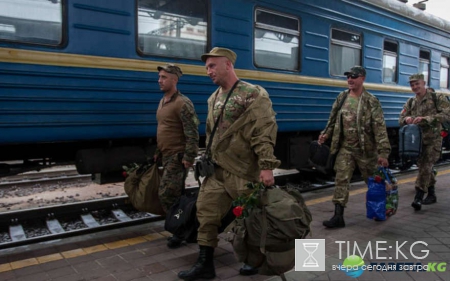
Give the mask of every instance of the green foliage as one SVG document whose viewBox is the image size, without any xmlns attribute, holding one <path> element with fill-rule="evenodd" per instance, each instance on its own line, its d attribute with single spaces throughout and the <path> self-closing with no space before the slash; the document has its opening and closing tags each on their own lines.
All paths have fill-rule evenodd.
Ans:
<svg viewBox="0 0 450 281">
<path fill-rule="evenodd" d="M 250 182 L 246 184 L 246 187 L 253 190 L 250 194 L 246 195 L 242 195 L 240 196 L 232 202 L 232 206 L 236 208 L 237 207 L 242 207 L 242 214 L 238 215 L 234 212 L 238 219 L 245 218 L 249 216 L 249 212 L 255 207 L 259 204 L 259 195 L 260 191 L 264 189 L 265 187 L 263 183 L 254 183 Z"/>
</svg>

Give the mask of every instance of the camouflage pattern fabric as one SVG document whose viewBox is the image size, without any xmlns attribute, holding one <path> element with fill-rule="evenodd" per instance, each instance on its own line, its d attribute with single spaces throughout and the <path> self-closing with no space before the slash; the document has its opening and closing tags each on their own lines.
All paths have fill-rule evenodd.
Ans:
<svg viewBox="0 0 450 281">
<path fill-rule="evenodd" d="M 424 97 L 419 101 L 415 96 L 411 98 L 405 104 L 399 118 L 399 122 L 400 126 L 406 125 L 405 119 L 409 117 L 415 118 L 420 116 L 426 118 L 422 122 L 418 124 L 422 129 L 423 143 L 425 145 L 433 144 L 437 139 L 441 139 L 440 132 L 442 127 L 441 123 L 450 119 L 450 103 L 444 95 L 440 94 L 437 95 L 437 104 L 434 103 L 430 90 L 428 89 Z"/>
<path fill-rule="evenodd" d="M 252 85 L 241 80 L 231 94 L 227 103 L 225 109 L 223 113 L 223 117 L 219 115 L 221 114 L 228 92 L 227 92 L 216 95 L 213 110 L 214 123 L 220 116 L 221 118 L 218 125 L 216 133 L 219 138 L 241 115 L 253 102 L 259 94 L 256 88 Z"/>
<path fill-rule="evenodd" d="M 439 159 L 441 151 L 441 140 L 439 137 L 434 144 L 423 145 L 422 149 L 422 153 L 417 162 L 417 165 L 419 169 L 415 184 L 415 190 L 422 190 L 427 194 L 429 186 L 435 186 L 436 182 L 435 174 L 433 171 L 433 166 Z"/>
<path fill-rule="evenodd" d="M 348 96 L 343 105 L 341 109 L 343 129 L 343 139 L 342 143 L 345 147 L 350 148 L 359 148 L 359 142 L 357 121 L 357 117 L 358 105 L 361 98 L 354 97 Z"/>
<path fill-rule="evenodd" d="M 360 108 L 357 119 L 359 122 L 357 127 L 359 139 L 359 147 L 364 155 L 371 153 L 374 151 L 378 153 L 378 157 L 388 159 L 391 150 L 382 108 L 378 99 L 364 89 L 362 96 L 361 94 Z M 326 128 L 321 134 L 327 134 L 329 139 L 332 139 L 331 144 L 330 153 L 332 154 L 337 153 L 342 143 L 343 130 L 342 121 L 342 112 L 339 108 L 340 102 L 346 93 L 345 91 L 340 93 L 334 102 Z"/>
<path fill-rule="evenodd" d="M 181 154 L 174 154 L 176 155 L 163 156 L 162 160 L 163 168 L 164 168 L 160 183 L 159 190 L 159 197 L 162 207 L 166 213 L 171 206 L 175 203 L 182 194 L 185 183 L 187 172 L 183 165 L 181 161 Z"/>
<path fill-rule="evenodd" d="M 200 122 L 195 111 L 193 103 L 186 97 L 182 96 L 185 100 L 185 105 L 182 107 L 180 117 L 182 123 L 183 129 L 184 134 L 186 139 L 186 146 L 184 152 L 184 156 L 183 160 L 184 160 L 190 163 L 194 163 L 195 158 L 198 153 L 198 147 L 199 139 L 198 126 Z"/>
<path fill-rule="evenodd" d="M 349 197 L 350 181 L 357 165 L 367 185 L 368 179 L 377 169 L 377 161 L 376 148 L 374 147 L 372 151 L 364 154 L 360 149 L 347 149 L 344 147 L 338 151 L 334 168 L 336 172 L 334 193 L 332 201 L 334 204 L 338 203 L 345 207 Z"/>
</svg>

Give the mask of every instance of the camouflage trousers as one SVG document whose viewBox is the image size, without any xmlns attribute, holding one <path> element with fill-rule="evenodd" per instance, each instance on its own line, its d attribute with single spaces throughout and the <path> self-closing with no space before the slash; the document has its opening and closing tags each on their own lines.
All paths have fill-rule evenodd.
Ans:
<svg viewBox="0 0 450 281">
<path fill-rule="evenodd" d="M 345 148 L 341 148 L 338 153 L 336 159 L 334 170 L 336 171 L 334 195 L 332 201 L 335 205 L 337 203 L 343 206 L 345 206 L 348 201 L 349 196 L 350 182 L 353 175 L 355 169 L 357 164 L 359 169 L 366 184 L 368 183 L 368 178 L 373 175 L 377 168 L 377 155 L 373 154 L 364 156 L 361 150 L 350 150 Z"/>
<path fill-rule="evenodd" d="M 429 186 L 434 186 L 436 183 L 435 175 L 433 171 L 433 166 L 439 159 L 441 151 L 441 143 L 442 141 L 440 137 L 438 140 L 433 143 L 425 145 L 424 143 L 422 146 L 422 153 L 417 162 L 418 170 L 418 175 L 416 179 L 415 186 L 416 191 L 418 190 L 422 190 L 427 194 Z"/>
<path fill-rule="evenodd" d="M 172 155 L 168 156 L 163 155 L 162 160 L 163 168 L 164 166 L 163 174 L 160 181 L 159 192 L 159 197 L 162 207 L 165 212 L 173 205 L 182 194 L 182 191 L 184 187 L 187 174 L 187 171 L 181 161 L 182 158 L 177 154 Z"/>
<path fill-rule="evenodd" d="M 196 205 L 197 209 L 197 217 L 200 225 L 198 229 L 198 236 L 197 238 L 198 244 L 204 246 L 217 247 L 219 239 L 218 238 L 218 230 L 221 225 L 221 219 L 227 214 L 231 207 L 232 201 L 242 194 L 249 194 L 252 190 L 245 186 L 248 181 L 232 174 L 225 170 L 217 166 L 213 175 L 205 179 L 202 184 L 199 193 Z"/>
</svg>

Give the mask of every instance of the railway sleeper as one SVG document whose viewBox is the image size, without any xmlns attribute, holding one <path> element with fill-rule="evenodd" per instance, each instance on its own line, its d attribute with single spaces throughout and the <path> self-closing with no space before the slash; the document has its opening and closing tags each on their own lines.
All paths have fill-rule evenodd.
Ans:
<svg viewBox="0 0 450 281">
<path fill-rule="evenodd" d="M 122 222 L 128 222 L 133 220 L 128 216 L 120 209 L 115 209 L 111 211 L 114 217 L 118 220 Z"/>
<path fill-rule="evenodd" d="M 91 214 L 83 214 L 82 213 L 81 218 L 84 224 L 90 228 L 92 228 L 99 227 L 100 225 Z"/>
<path fill-rule="evenodd" d="M 57 234 L 64 233 L 65 231 L 63 227 L 61 225 L 57 219 L 47 219 L 46 222 L 47 227 L 49 231 L 53 234 Z"/>
<path fill-rule="evenodd" d="M 9 228 L 9 234 L 12 241 L 22 241 L 27 239 L 26 235 L 23 228 L 21 224 L 18 224 L 14 225 L 10 225 Z"/>
</svg>

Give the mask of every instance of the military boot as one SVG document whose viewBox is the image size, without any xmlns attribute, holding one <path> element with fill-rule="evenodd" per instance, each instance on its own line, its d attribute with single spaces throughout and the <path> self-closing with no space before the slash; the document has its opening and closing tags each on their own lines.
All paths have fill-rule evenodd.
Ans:
<svg viewBox="0 0 450 281">
<path fill-rule="evenodd" d="M 344 206 L 343 206 L 340 204 L 335 204 L 335 213 L 333 217 L 331 219 L 327 221 L 323 221 L 323 225 L 328 228 L 332 228 L 345 227 L 345 223 L 343 215 L 344 215 Z"/>
<path fill-rule="evenodd" d="M 418 190 L 416 193 L 414 200 L 411 205 L 415 210 L 421 210 L 422 204 L 424 193 L 422 190 Z"/>
<path fill-rule="evenodd" d="M 199 279 L 212 279 L 216 277 L 215 270 L 213 261 L 214 251 L 214 247 L 204 246 L 200 245 L 199 256 L 196 263 L 192 267 L 190 270 L 182 271 L 177 274 L 180 279 L 191 281 Z"/>
<path fill-rule="evenodd" d="M 426 198 L 424 199 L 422 203 L 423 205 L 427 205 L 432 204 L 437 202 L 437 200 L 435 192 L 435 188 L 434 186 L 430 186 L 428 189 L 428 193 Z"/>
</svg>

